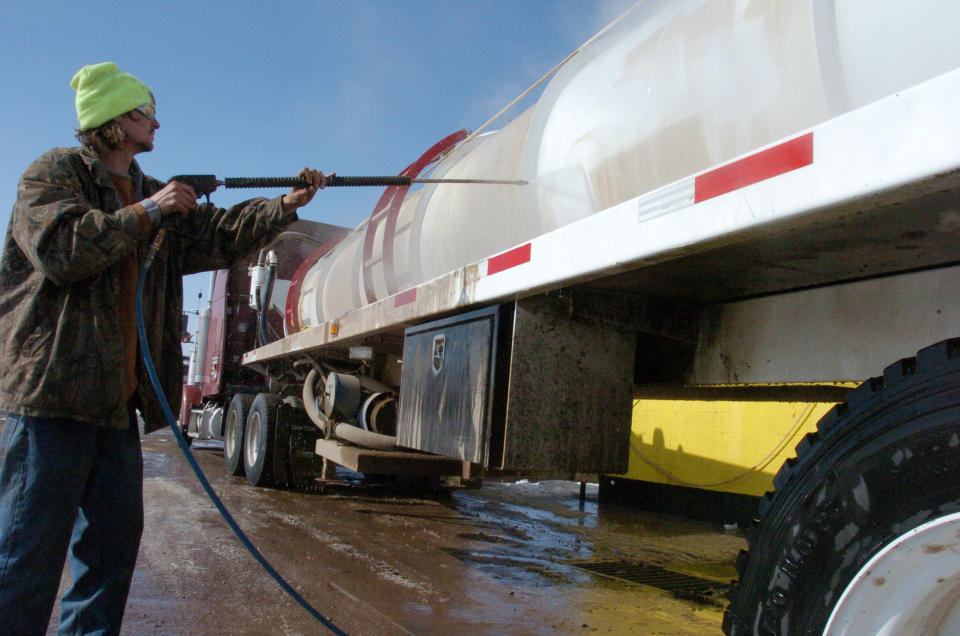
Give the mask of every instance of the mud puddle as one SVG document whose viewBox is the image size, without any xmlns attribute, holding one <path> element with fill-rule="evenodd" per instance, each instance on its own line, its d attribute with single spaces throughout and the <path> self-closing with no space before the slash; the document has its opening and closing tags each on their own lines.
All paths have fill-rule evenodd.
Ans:
<svg viewBox="0 0 960 636">
<path fill-rule="evenodd" d="M 741 537 L 718 526 L 597 504 L 597 485 L 588 485 L 585 502 L 579 502 L 579 483 L 555 481 L 487 481 L 481 489 L 449 492 L 403 491 L 369 483 L 359 475 L 344 472 L 345 486 L 310 492 L 253 488 L 241 477 L 227 477 L 217 443 L 198 443 L 192 451 L 217 492 L 257 547 L 294 588 L 345 632 L 352 634 L 580 634 L 584 633 L 674 635 L 720 634 L 721 604 L 687 600 L 659 587 L 601 575 L 584 568 L 583 563 L 616 562 L 643 563 L 709 581 L 733 577 L 732 562 L 745 543 Z M 237 541 L 201 489 L 168 432 L 144 438 L 146 525 L 123 634 L 323 634 L 326 630 L 284 594 Z"/>
</svg>

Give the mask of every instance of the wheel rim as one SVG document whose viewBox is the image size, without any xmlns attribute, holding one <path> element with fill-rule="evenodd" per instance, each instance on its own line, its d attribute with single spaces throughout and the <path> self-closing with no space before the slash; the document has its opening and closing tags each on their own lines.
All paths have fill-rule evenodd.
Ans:
<svg viewBox="0 0 960 636">
<path fill-rule="evenodd" d="M 250 416 L 248 423 L 246 441 L 244 450 L 247 464 L 250 467 L 256 466 L 259 458 L 259 440 L 262 433 L 262 426 L 260 417 L 258 413 L 254 412 Z"/>
<path fill-rule="evenodd" d="M 960 513 L 954 513 L 926 523 L 905 533 L 875 555 L 860 570 L 845 590 L 834 609 L 824 632 L 825 636 L 847 636 L 857 634 L 891 635 L 905 633 L 935 636 L 960 633 L 960 561 L 956 558 L 960 548 Z"/>
<path fill-rule="evenodd" d="M 236 413 L 232 411 L 228 415 L 225 434 L 225 444 L 228 457 L 233 457 L 237 450 L 237 442 L 238 420 Z"/>
</svg>

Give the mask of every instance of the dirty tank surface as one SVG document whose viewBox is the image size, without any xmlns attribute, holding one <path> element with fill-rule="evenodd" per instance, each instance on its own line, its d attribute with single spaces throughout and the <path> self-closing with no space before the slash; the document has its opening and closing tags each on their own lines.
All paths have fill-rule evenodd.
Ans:
<svg viewBox="0 0 960 636">
<path fill-rule="evenodd" d="M 403 490 L 366 483 L 361 475 L 340 471 L 347 485 L 314 492 L 253 488 L 242 478 L 226 476 L 219 443 L 194 443 L 193 452 L 218 494 L 257 547 L 290 584 L 341 629 L 350 634 L 623 634 L 686 635 L 719 634 L 727 580 L 734 576 L 733 561 L 745 543 L 740 535 L 722 527 L 597 504 L 596 484 L 588 486 L 585 504 L 580 505 L 578 483 L 553 481 L 486 482 L 482 489 L 443 493 Z M 169 430 L 143 438 L 146 524 L 122 634 L 321 634 L 329 632 L 283 592 L 237 541 L 194 477 Z M 700 583 L 692 592 L 675 581 Z M 654 586 L 632 583 L 637 575 Z M 57 608 L 48 633 L 55 632 Z"/>
</svg>

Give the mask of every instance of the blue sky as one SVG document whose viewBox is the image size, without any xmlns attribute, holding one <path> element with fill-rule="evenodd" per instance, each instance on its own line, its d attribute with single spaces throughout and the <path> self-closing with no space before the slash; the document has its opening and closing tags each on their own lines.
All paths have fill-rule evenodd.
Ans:
<svg viewBox="0 0 960 636">
<path fill-rule="evenodd" d="M 162 180 L 176 174 L 201 173 L 228 176 L 292 176 L 304 165 L 343 175 L 396 174 L 440 138 L 462 128 L 476 129 L 572 51 L 633 4 L 633 0 L 480 0 L 474 1 L 350 0 L 217 2 L 210 0 L 134 3 L 65 0 L 37 3 L 0 0 L 0 62 L 2 66 L 0 134 L 0 225 L 6 230 L 20 174 L 38 156 L 51 147 L 76 145 L 73 133 L 77 124 L 69 80 L 77 69 L 90 62 L 113 61 L 151 86 L 157 98 L 159 127 L 154 152 L 137 157 L 146 172 Z M 322 192 L 300 213 L 303 218 L 354 227 L 367 218 L 381 190 L 368 188 L 336 188 Z M 283 191 L 221 191 L 212 197 L 222 207 L 254 195 L 275 196 Z M 186 309 L 195 309 L 208 277 L 189 277 L 185 286 Z"/>
</svg>

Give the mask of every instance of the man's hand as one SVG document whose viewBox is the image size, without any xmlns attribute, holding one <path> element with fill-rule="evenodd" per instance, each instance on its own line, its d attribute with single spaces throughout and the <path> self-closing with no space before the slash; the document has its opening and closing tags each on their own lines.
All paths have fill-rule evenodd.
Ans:
<svg viewBox="0 0 960 636">
<path fill-rule="evenodd" d="M 183 216 L 192 208 L 196 205 L 197 196 L 193 188 L 177 181 L 172 181 L 150 197 L 157 205 L 160 209 L 163 216 L 176 212 Z"/>
<path fill-rule="evenodd" d="M 326 184 L 326 175 L 319 171 L 304 167 L 297 176 L 306 180 L 310 184 L 305 187 L 297 187 L 293 188 L 285 195 L 281 199 L 283 207 L 285 213 L 289 213 L 309 203 L 318 190 L 324 188 Z"/>
</svg>

